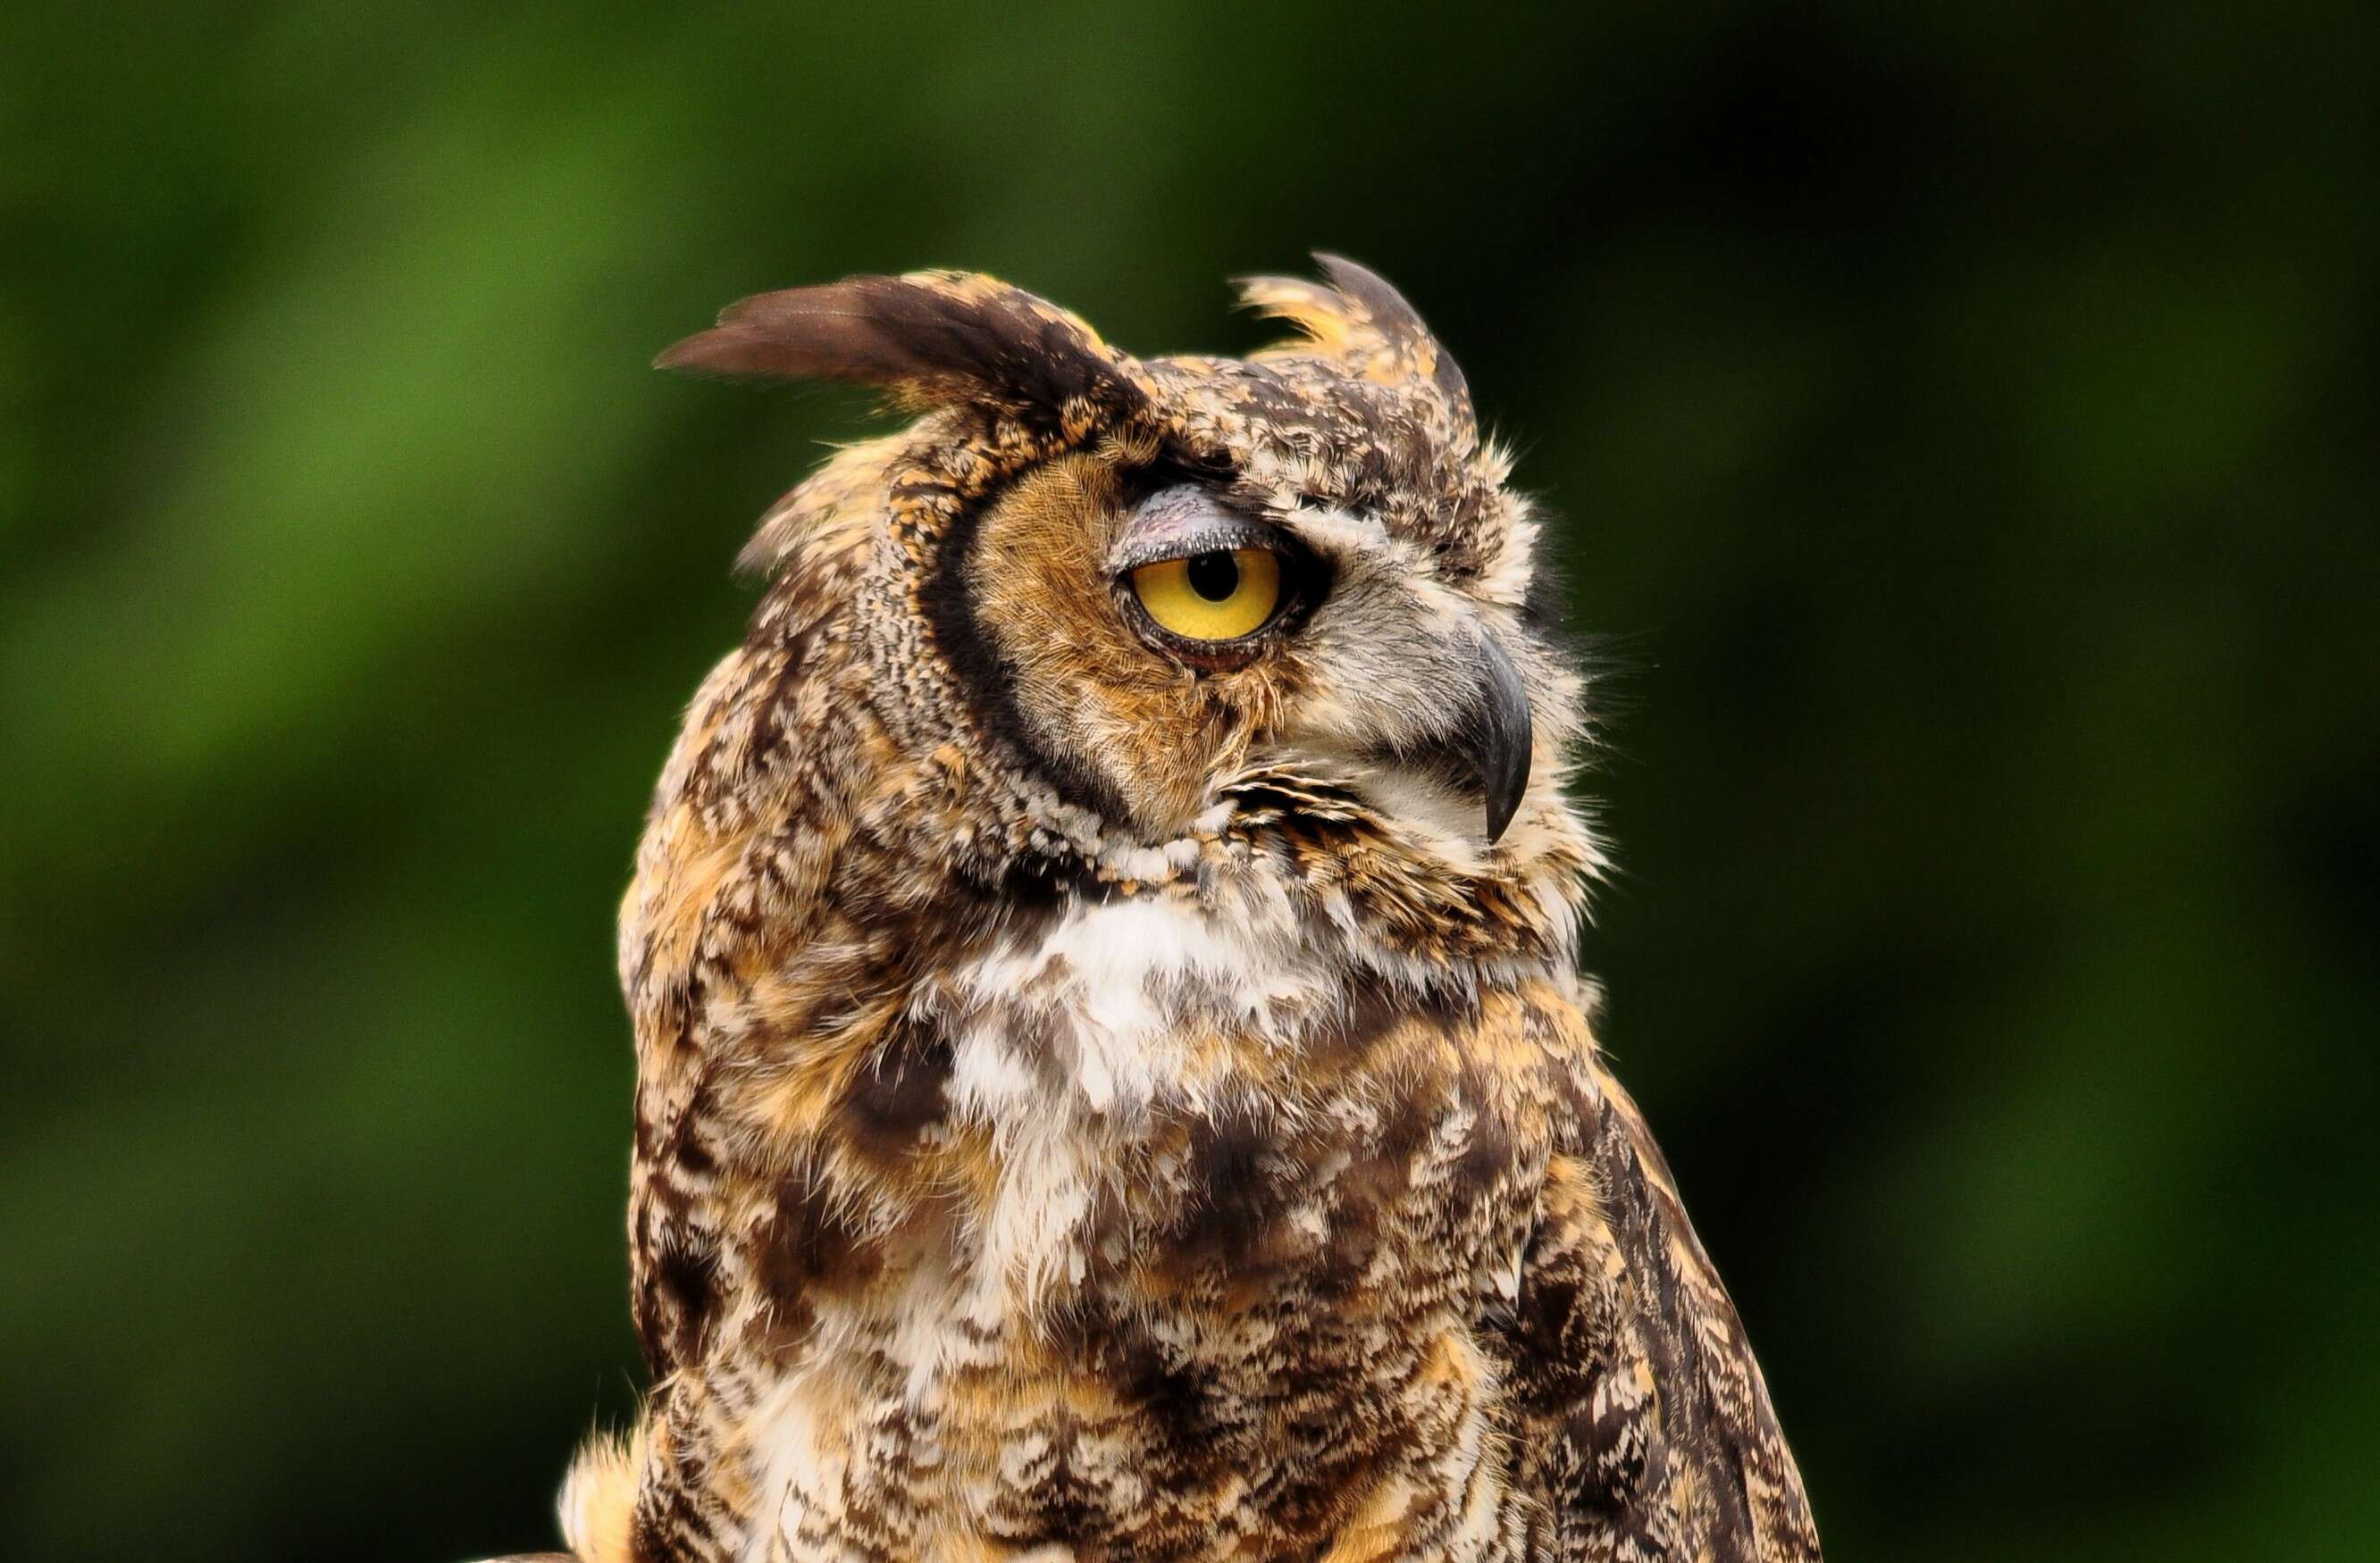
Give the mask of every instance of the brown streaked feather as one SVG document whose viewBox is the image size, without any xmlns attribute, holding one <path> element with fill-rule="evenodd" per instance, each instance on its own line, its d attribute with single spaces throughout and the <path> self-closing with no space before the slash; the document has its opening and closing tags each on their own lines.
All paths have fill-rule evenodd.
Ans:
<svg viewBox="0 0 2380 1563">
<path fill-rule="evenodd" d="M 1515 1403 L 1522 1442 L 1551 1502 L 1562 1558 L 1696 1557 L 1749 1563 L 1815 1563 L 1821 1555 L 1802 1485 L 1735 1309 L 1694 1234 L 1637 1106 L 1598 1064 L 1602 1109 L 1582 1157 L 1558 1158 L 1550 1169 L 1516 1308 Z"/>
<path fill-rule="evenodd" d="M 1699 1365 L 1701 1393 L 1709 1409 L 1709 1446 L 1715 1458 L 1737 1475 L 1746 1509 L 1748 1558 L 1815 1563 L 1821 1554 L 1802 1479 L 1778 1421 L 1766 1383 L 1734 1305 L 1686 1215 L 1677 1185 L 1638 1106 L 1615 1078 L 1598 1065 L 1597 1076 L 1607 1104 L 1603 1133 L 1607 1144 L 1625 1135 L 1628 1155 L 1611 1150 L 1616 1168 L 1633 1163 L 1650 1193 L 1668 1242 L 1664 1262 L 1676 1275 L 1679 1300 L 1669 1322 L 1693 1344 L 1688 1355 Z"/>
</svg>

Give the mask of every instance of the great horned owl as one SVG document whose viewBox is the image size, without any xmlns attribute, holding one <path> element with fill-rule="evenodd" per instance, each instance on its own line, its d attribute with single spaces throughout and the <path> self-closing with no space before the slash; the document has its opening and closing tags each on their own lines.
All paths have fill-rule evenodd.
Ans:
<svg viewBox="0 0 2380 1563">
<path fill-rule="evenodd" d="M 837 454 L 769 512 L 745 558 L 771 580 L 745 638 L 701 686 L 661 782 L 623 916 L 620 954 L 639 1063 L 630 1220 L 636 1318 L 655 1382 L 634 1434 L 584 1451 L 563 1496 L 565 1534 L 585 1563 L 716 1560 L 1816 1558 L 1813 1523 L 1755 1360 L 1637 1110 L 1599 1062 L 1575 946 L 1598 843 L 1561 788 L 1589 734 L 1581 678 L 1549 634 L 1537 523 L 1476 423 L 1463 377 L 1400 295 L 1363 268 L 1326 257 L 1323 282 L 1257 279 L 1245 295 L 1299 338 L 1245 359 L 1130 357 L 1069 313 L 980 275 L 867 277 L 747 299 L 661 362 L 729 376 L 838 377 L 883 386 L 917 421 Z"/>
</svg>

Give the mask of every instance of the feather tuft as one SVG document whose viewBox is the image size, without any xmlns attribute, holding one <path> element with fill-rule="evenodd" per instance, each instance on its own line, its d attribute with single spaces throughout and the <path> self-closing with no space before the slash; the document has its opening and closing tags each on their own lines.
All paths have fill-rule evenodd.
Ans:
<svg viewBox="0 0 2380 1563">
<path fill-rule="evenodd" d="M 601 1433 L 590 1436 L 573 1461 L 557 1503 L 561 1527 L 577 1563 L 632 1563 L 631 1533 L 634 1504 L 645 1460 L 645 1438 L 641 1428 L 633 1436 Z"/>
<path fill-rule="evenodd" d="M 1014 414 L 1054 413 L 1085 402 L 1114 413 L 1137 410 L 1145 397 L 1124 372 L 1125 361 L 1077 317 L 1022 290 L 973 273 L 931 272 L 899 276 L 862 275 L 830 284 L 757 295 L 730 307 L 712 329 L 686 338 L 660 354 L 655 367 L 734 377 L 845 380 L 884 386 L 913 406 L 983 403 Z"/>
</svg>

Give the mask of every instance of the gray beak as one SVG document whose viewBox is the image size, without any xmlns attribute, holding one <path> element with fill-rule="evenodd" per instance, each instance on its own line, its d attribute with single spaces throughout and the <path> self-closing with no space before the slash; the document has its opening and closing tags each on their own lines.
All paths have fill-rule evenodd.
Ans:
<svg viewBox="0 0 2380 1563">
<path fill-rule="evenodd" d="M 1492 636 L 1484 635 L 1478 640 L 1480 681 L 1475 702 L 1461 737 L 1462 747 L 1475 769 L 1484 792 L 1487 836 L 1491 845 L 1502 836 L 1523 799 L 1531 770 L 1533 733 L 1530 707 L 1521 676 L 1506 651 Z"/>
</svg>

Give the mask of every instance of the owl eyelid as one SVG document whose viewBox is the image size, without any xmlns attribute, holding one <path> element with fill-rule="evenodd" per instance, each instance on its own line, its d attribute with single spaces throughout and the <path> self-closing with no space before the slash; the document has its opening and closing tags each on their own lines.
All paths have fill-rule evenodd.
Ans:
<svg viewBox="0 0 2380 1563">
<path fill-rule="evenodd" d="M 1109 553 L 1110 574 L 1119 578 L 1142 566 L 1206 552 L 1259 549 L 1291 559 L 1299 552 L 1296 543 L 1281 528 L 1223 506 L 1211 491 L 1198 484 L 1181 484 L 1152 494 L 1130 515 Z"/>
<path fill-rule="evenodd" d="M 1109 557 L 1111 574 L 1121 576 L 1147 565 L 1217 551 L 1259 550 L 1288 557 L 1295 546 L 1281 530 L 1264 524 L 1234 516 L 1215 516 L 1202 523 L 1151 528 L 1146 532 L 1126 531 Z"/>
</svg>

